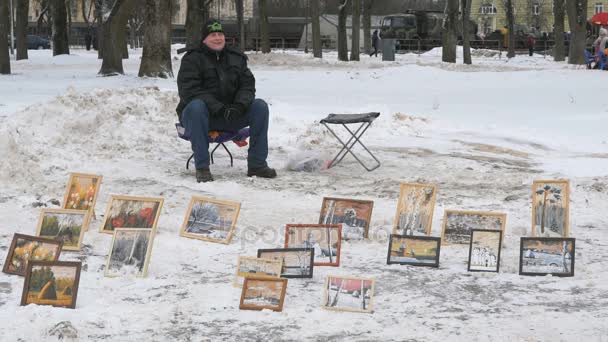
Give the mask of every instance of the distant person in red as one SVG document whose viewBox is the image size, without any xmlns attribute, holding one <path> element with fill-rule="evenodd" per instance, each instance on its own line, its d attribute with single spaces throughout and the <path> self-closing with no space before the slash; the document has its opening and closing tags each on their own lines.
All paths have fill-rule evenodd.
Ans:
<svg viewBox="0 0 608 342">
<path fill-rule="evenodd" d="M 528 35 L 526 44 L 529 50 L 529 56 L 533 56 L 536 41 L 535 37 L 533 33 L 529 33 Z"/>
</svg>

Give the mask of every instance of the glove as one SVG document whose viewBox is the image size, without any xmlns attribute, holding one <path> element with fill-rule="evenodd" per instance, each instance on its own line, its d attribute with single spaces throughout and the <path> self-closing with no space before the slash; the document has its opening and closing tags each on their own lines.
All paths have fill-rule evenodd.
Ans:
<svg viewBox="0 0 608 342">
<path fill-rule="evenodd" d="M 223 112 L 223 116 L 227 122 L 229 122 L 235 120 L 244 115 L 244 109 L 242 105 L 238 104 L 232 104 L 225 106 Z"/>
</svg>

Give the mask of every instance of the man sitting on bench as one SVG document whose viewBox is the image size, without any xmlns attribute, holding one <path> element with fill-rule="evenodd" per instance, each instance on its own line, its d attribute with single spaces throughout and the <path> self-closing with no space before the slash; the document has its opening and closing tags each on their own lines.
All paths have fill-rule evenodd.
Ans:
<svg viewBox="0 0 608 342">
<path fill-rule="evenodd" d="M 203 26 L 202 43 L 200 47 L 190 47 L 182 60 L 177 80 L 180 102 L 176 110 L 180 121 L 190 138 L 195 161 L 197 182 L 208 182 L 214 180 L 209 168 L 209 150 L 208 131 L 236 131 L 244 127 L 250 126 L 250 146 L 248 152 L 248 177 L 254 176 L 266 178 L 273 178 L 277 176 L 276 171 L 267 165 L 268 145 L 267 135 L 269 119 L 269 107 L 263 99 L 255 99 L 255 79 L 248 67 L 246 54 L 234 48 L 225 46 L 225 38 L 222 24 L 216 20 L 211 20 Z"/>
</svg>

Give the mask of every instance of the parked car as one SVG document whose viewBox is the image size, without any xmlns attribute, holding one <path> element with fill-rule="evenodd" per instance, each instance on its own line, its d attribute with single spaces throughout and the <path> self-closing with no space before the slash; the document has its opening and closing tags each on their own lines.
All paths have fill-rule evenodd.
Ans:
<svg viewBox="0 0 608 342">
<path fill-rule="evenodd" d="M 27 48 L 30 49 L 51 49 L 50 40 L 47 39 L 39 36 L 33 35 L 27 35 Z M 10 35 L 7 40 L 8 40 L 8 44 L 10 47 Z M 15 47 L 17 43 L 16 37 L 14 40 L 15 42 Z"/>
</svg>

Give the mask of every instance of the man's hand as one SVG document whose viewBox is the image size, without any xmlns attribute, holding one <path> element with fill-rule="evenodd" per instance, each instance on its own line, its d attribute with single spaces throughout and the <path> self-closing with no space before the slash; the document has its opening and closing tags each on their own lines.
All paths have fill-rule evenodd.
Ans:
<svg viewBox="0 0 608 342">
<path fill-rule="evenodd" d="M 226 121 L 230 122 L 231 121 L 237 120 L 239 118 L 244 115 L 244 110 L 240 104 L 231 104 L 224 107 L 223 115 Z"/>
</svg>

